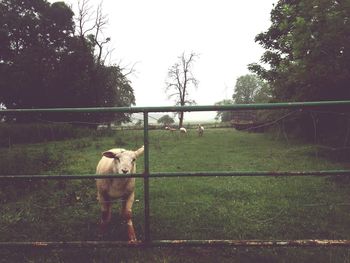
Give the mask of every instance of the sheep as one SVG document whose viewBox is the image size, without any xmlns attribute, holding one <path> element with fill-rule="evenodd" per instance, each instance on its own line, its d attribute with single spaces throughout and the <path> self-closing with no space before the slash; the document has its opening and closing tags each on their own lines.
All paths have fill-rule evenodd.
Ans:
<svg viewBox="0 0 350 263">
<path fill-rule="evenodd" d="M 122 203 L 122 209 L 121 213 L 124 220 L 126 220 L 127 226 L 128 238 L 130 242 L 135 242 L 137 241 L 135 232 L 132 221 L 132 207 L 135 195 L 135 178 L 120 178 L 118 179 L 104 178 L 102 179 L 96 179 L 97 193 L 97 198 L 101 207 L 100 233 L 104 234 L 111 219 L 112 205 L 111 200 L 116 199 L 123 198 Z M 136 159 L 145 151 L 143 146 L 135 151 L 131 151 L 123 149 L 113 149 L 103 152 L 102 157 L 97 166 L 96 171 L 96 175 L 113 174 L 123 174 L 136 173 Z"/>
<path fill-rule="evenodd" d="M 204 127 L 202 126 L 200 125 L 202 124 L 198 124 L 198 129 L 197 127 L 198 133 L 199 136 L 203 136 L 204 131 Z"/>
<path fill-rule="evenodd" d="M 166 126 L 165 129 L 170 131 L 171 132 L 177 131 L 176 130 L 176 129 Z"/>
<path fill-rule="evenodd" d="M 181 127 L 179 128 L 180 132 L 180 133 L 187 134 L 187 130 L 183 127 Z"/>
</svg>

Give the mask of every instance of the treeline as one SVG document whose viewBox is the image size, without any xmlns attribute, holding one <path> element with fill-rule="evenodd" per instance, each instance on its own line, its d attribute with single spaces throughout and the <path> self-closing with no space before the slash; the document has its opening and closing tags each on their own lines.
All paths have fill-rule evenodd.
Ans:
<svg viewBox="0 0 350 263">
<path fill-rule="evenodd" d="M 271 12 L 271 26 L 264 32 L 257 35 L 255 40 L 266 50 L 258 63 L 253 63 L 248 66 L 249 70 L 254 73 L 238 78 L 232 100 L 224 100 L 217 104 L 242 103 L 313 101 L 350 100 L 350 1 L 326 0 L 279 0 Z M 350 145 L 350 107 L 334 107 L 332 108 L 320 108 L 309 111 L 299 112 L 283 122 L 283 129 L 288 135 L 292 135 L 319 143 L 328 144 L 338 147 L 346 147 Z M 267 122 L 279 118 L 284 115 L 286 111 L 263 112 L 258 113 L 259 122 Z M 227 121 L 231 119 L 230 113 L 219 112 L 217 117 Z"/>
<path fill-rule="evenodd" d="M 88 137 L 93 138 L 97 138 L 101 136 L 110 136 L 115 135 L 115 131 L 108 129 L 96 129 L 92 130 L 86 127 L 77 127 L 72 124 L 64 123 L 65 124 L 52 123 L 48 124 L 38 123 L 10 123 L 12 124 L 4 123 L 0 123 L 0 147 L 4 147 L 9 148 L 16 144 L 36 143 L 60 140 L 73 139 Z"/>
<path fill-rule="evenodd" d="M 100 106 L 129 106 L 135 104 L 135 98 L 130 82 L 124 74 L 118 65 L 106 66 L 101 56 L 102 44 L 108 42 L 109 40 L 102 43 L 97 41 L 98 30 L 85 34 L 82 27 L 80 32 L 75 30 L 74 13 L 64 2 L 49 3 L 45 0 L 2 0 L 0 4 L 0 103 L 8 109 L 23 108 L 95 107 Z M 47 118 L 56 121 L 60 120 L 109 121 L 128 122 L 129 116 L 125 114 L 116 114 L 112 113 L 100 115 L 84 114 L 55 113 L 49 115 L 41 114 L 36 116 L 24 114 L 6 119 L 10 121 L 30 121 Z"/>
<path fill-rule="evenodd" d="M 324 0 L 301 0 L 295 1 L 279 0 L 271 12 L 271 26 L 267 31 L 257 35 L 255 40 L 266 50 L 261 58 L 261 62 L 268 65 L 268 69 L 258 64 L 252 64 L 248 67 L 263 79 L 268 82 L 271 88 L 272 102 L 311 101 L 344 100 L 350 100 L 350 1 Z M 300 112 L 287 121 L 284 126 L 286 132 L 318 143 L 327 144 L 337 147 L 346 147 L 350 145 L 349 134 L 350 107 L 317 108 L 312 112 Z"/>
<path fill-rule="evenodd" d="M 280 0 L 271 12 L 271 20 L 272 24 L 267 31 L 257 35 L 255 40 L 266 50 L 260 61 L 269 65 L 268 69 L 258 64 L 252 64 L 248 67 L 271 85 L 274 101 L 313 101 L 350 99 L 350 89 L 349 85 L 350 77 L 350 2 L 333 0 L 300 0 L 296 1 Z"/>
</svg>

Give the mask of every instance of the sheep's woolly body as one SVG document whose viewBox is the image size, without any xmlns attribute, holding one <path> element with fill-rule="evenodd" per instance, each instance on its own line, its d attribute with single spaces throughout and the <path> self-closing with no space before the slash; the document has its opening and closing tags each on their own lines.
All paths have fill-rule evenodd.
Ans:
<svg viewBox="0 0 350 263">
<path fill-rule="evenodd" d="M 120 198 L 133 192 L 135 187 L 135 178 L 126 178 L 112 179 L 109 178 L 105 179 L 96 179 L 96 183 L 98 191 L 98 198 L 100 201 L 100 196 L 101 194 L 105 195 L 106 193 L 109 197 L 116 198 Z M 106 174 L 118 174 L 118 165 L 114 159 L 103 156 L 97 166 L 96 173 L 101 175 Z M 116 154 L 129 155 L 130 158 L 135 158 L 136 156 L 133 151 L 127 151 L 124 149 L 112 149 L 107 152 L 112 152 Z M 136 173 L 136 164 L 135 162 L 130 172 L 131 173 Z"/>
<path fill-rule="evenodd" d="M 199 136 L 202 136 L 204 132 L 204 127 L 199 124 L 198 127 L 198 132 Z"/>
<path fill-rule="evenodd" d="M 125 221 L 126 219 L 128 236 L 130 242 L 137 242 L 135 231 L 132 222 L 132 207 L 135 195 L 134 191 L 135 189 L 135 178 L 102 178 L 100 179 L 96 179 L 97 193 L 97 197 L 101 206 L 101 213 L 100 233 L 104 233 L 106 230 L 108 225 L 111 220 L 112 212 L 112 199 L 123 198 L 121 215 Z M 97 165 L 96 172 L 98 175 L 113 174 L 123 174 L 136 173 L 136 158 L 144 153 L 144 147 L 142 147 L 136 151 L 130 151 L 123 149 L 112 149 L 103 153 L 103 156 Z"/>
</svg>

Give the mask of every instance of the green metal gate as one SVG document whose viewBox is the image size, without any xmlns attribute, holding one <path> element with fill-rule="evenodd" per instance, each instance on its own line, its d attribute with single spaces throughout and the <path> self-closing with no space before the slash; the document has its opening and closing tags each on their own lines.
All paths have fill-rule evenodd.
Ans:
<svg viewBox="0 0 350 263">
<path fill-rule="evenodd" d="M 40 248 L 44 247 L 49 248 L 116 247 L 136 247 L 169 246 L 224 246 L 247 247 L 328 247 L 326 246 L 350 247 L 350 240 L 318 240 L 314 239 L 292 240 L 153 240 L 150 231 L 149 180 L 153 178 L 164 177 L 177 177 L 246 176 L 349 176 L 350 170 L 303 171 L 276 172 L 266 171 L 248 171 L 242 172 L 238 171 L 216 172 L 193 172 L 171 173 L 150 173 L 149 156 L 148 116 L 150 112 L 222 111 L 254 110 L 265 109 L 305 109 L 320 108 L 345 107 L 350 113 L 350 101 L 323 101 L 321 102 L 304 102 L 282 103 L 256 104 L 243 104 L 212 106 L 184 106 L 180 107 L 176 106 L 160 107 L 111 107 L 89 108 L 62 108 L 40 109 L 23 109 L 1 110 L 0 115 L 31 113 L 67 112 L 102 113 L 108 112 L 135 113 L 143 113 L 144 127 L 144 169 L 143 173 L 128 175 L 117 175 L 120 178 L 128 177 L 143 178 L 144 184 L 144 212 L 145 236 L 144 240 L 136 243 L 132 243 L 121 241 L 63 241 L 47 242 L 43 241 L 27 242 L 0 242 L 0 248 L 12 248 L 25 247 Z M 115 178 L 116 175 L 99 175 L 92 174 L 90 175 L 1 175 L 0 179 L 11 179 L 15 180 L 28 179 L 50 179 L 54 180 L 65 179 L 71 179 Z"/>
</svg>

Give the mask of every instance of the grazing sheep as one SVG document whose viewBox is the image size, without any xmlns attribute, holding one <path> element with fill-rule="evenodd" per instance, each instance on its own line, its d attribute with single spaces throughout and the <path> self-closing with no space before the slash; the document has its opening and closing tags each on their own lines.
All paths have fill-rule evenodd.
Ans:
<svg viewBox="0 0 350 263">
<path fill-rule="evenodd" d="M 97 198 L 101 206 L 101 213 L 102 211 L 100 226 L 100 231 L 102 234 L 106 231 L 108 224 L 111 220 L 112 204 L 111 200 L 115 199 L 122 198 L 122 209 L 121 213 L 124 220 L 126 220 L 128 233 L 128 238 L 130 242 L 135 242 L 137 241 L 135 232 L 132 221 L 132 207 L 134 200 L 135 178 L 120 178 L 118 179 L 106 178 L 104 179 L 96 179 L 97 193 Z M 96 169 L 96 174 L 100 175 L 109 174 L 123 174 L 136 173 L 136 159 L 145 151 L 143 146 L 135 151 L 131 151 L 123 149 L 112 149 L 102 153 L 103 156 L 99 162 Z"/>
<path fill-rule="evenodd" d="M 168 127 L 167 125 L 165 128 L 165 129 L 171 131 L 169 132 L 173 132 L 177 130 L 176 129 Z"/>
<path fill-rule="evenodd" d="M 187 130 L 183 127 L 180 127 L 179 131 L 180 129 L 180 133 L 187 134 Z"/>
<path fill-rule="evenodd" d="M 203 136 L 204 131 L 204 127 L 202 126 L 200 125 L 202 124 L 198 124 L 198 128 L 197 131 L 198 129 L 198 134 L 199 136 Z"/>
</svg>

